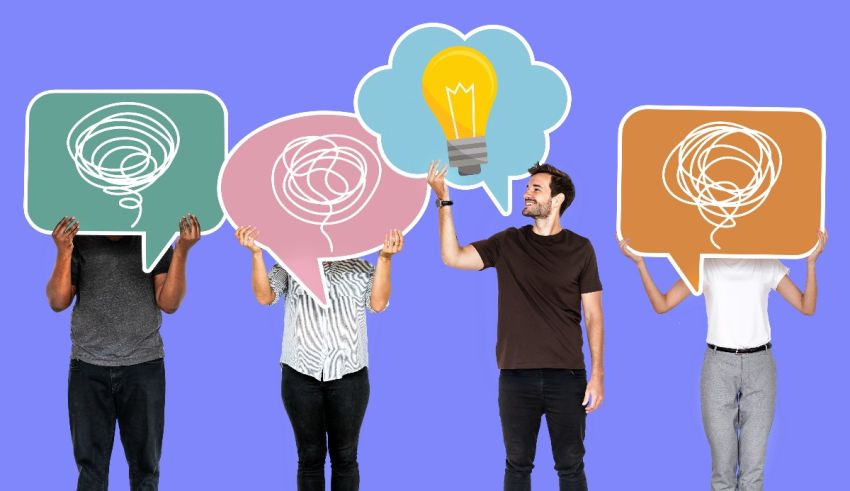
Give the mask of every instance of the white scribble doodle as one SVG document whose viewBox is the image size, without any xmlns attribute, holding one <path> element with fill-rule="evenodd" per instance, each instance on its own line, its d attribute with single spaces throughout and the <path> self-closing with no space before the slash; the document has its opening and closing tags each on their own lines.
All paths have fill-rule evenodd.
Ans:
<svg viewBox="0 0 850 491">
<path fill-rule="evenodd" d="M 135 102 L 120 102 L 102 106 L 90 112 L 78 120 L 68 133 L 66 144 L 68 152 L 74 161 L 79 174 L 85 181 L 109 195 L 120 197 L 119 205 L 125 209 L 138 211 L 131 228 L 137 225 L 142 215 L 142 192 L 163 175 L 173 162 L 179 148 L 180 134 L 172 119 L 155 107 Z"/>
<path fill-rule="evenodd" d="M 721 229 L 734 228 L 737 224 L 737 219 L 753 213 L 766 201 L 779 176 L 782 165 L 782 153 L 776 142 L 766 134 L 735 123 L 725 122 L 710 122 L 695 128 L 671 151 L 666 160 L 662 172 L 662 179 L 669 194 L 680 202 L 697 207 L 703 219 L 714 226 L 710 239 L 715 248 L 721 249 L 715 239 L 715 234 Z M 729 176 L 719 175 L 731 169 L 730 164 L 735 166 L 736 173 L 743 169 L 749 177 L 745 184 L 741 179 L 732 180 Z M 675 175 L 675 187 L 671 186 L 672 175 Z M 675 166 L 674 172 L 668 172 L 668 166 Z"/>
<path fill-rule="evenodd" d="M 329 135 L 300 137 L 289 142 L 276 160 L 272 173 L 271 182 L 277 201 L 286 212 L 302 222 L 319 226 L 333 252 L 333 242 L 324 227 L 345 222 L 358 215 L 369 202 L 376 191 L 381 177 L 382 167 L 380 158 L 369 146 L 357 139 L 346 135 L 331 134 Z"/>
</svg>

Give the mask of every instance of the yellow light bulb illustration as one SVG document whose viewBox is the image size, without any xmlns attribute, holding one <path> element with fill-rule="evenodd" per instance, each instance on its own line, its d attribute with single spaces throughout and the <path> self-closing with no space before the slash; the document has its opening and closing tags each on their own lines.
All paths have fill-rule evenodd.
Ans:
<svg viewBox="0 0 850 491">
<path fill-rule="evenodd" d="M 480 173 L 482 164 L 487 162 L 487 149 L 485 141 L 485 132 L 491 108 L 496 96 L 497 88 L 497 78 L 492 64 L 480 51 L 464 46 L 455 46 L 440 51 L 427 64 L 422 77 L 424 99 L 440 124 L 447 139 L 450 166 L 457 167 L 460 175 L 472 175 Z"/>
</svg>

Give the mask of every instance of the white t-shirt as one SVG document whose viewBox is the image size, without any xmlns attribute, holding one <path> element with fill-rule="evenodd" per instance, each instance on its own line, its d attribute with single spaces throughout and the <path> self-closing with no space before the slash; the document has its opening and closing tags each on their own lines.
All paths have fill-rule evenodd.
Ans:
<svg viewBox="0 0 850 491">
<path fill-rule="evenodd" d="M 709 258 L 704 261 L 704 292 L 708 324 L 707 342 L 720 347 L 745 349 L 764 345 L 771 340 L 771 332 L 768 316 L 768 297 L 770 290 L 776 288 L 789 269 L 776 259 L 743 259 Z"/>
</svg>

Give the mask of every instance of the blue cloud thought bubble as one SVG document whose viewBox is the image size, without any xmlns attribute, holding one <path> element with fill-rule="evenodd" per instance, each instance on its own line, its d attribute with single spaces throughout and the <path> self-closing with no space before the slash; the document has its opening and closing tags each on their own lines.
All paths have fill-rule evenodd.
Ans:
<svg viewBox="0 0 850 491">
<path fill-rule="evenodd" d="M 372 70 L 361 80 L 354 97 L 356 113 L 366 128 L 379 137 L 384 157 L 401 172 L 415 176 L 425 176 L 430 160 L 449 161 L 451 141 L 475 141 L 486 140 L 486 148 L 472 158 L 483 156 L 486 163 L 477 167 L 478 173 L 463 175 L 460 167 L 452 167 L 446 178 L 450 186 L 461 190 L 483 187 L 503 215 L 511 214 L 511 182 L 528 176 L 527 169 L 536 162 L 545 160 L 549 149 L 549 133 L 561 125 L 567 116 L 572 98 L 567 80 L 556 68 L 535 59 L 529 43 L 518 33 L 504 26 L 483 26 L 465 34 L 446 24 L 424 24 L 412 28 L 400 37 L 393 47 L 387 65 Z M 453 97 L 456 103 L 447 105 L 444 125 L 427 95 L 428 84 L 444 82 L 446 97 Z M 460 119 L 465 109 L 478 116 L 479 134 L 466 134 L 475 138 L 466 140 L 452 140 L 462 131 Z M 425 73 L 442 61 L 443 79 L 433 83 L 434 76 Z M 482 114 L 488 87 L 495 94 L 489 114 Z M 466 56 L 459 66 L 447 54 Z M 456 147 L 452 148 L 452 159 L 456 159 Z"/>
</svg>

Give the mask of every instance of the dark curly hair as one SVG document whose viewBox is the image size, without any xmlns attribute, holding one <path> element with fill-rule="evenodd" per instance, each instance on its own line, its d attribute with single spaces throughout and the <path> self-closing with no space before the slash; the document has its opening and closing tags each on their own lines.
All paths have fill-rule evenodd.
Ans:
<svg viewBox="0 0 850 491">
<path fill-rule="evenodd" d="M 550 187 L 551 194 L 553 197 L 559 193 L 564 194 L 565 199 L 560 206 L 559 214 L 562 216 L 564 212 L 571 204 L 575 197 L 575 188 L 569 175 L 550 164 L 540 164 L 539 162 L 527 170 L 532 175 L 540 173 L 546 173 L 551 176 Z"/>
</svg>

